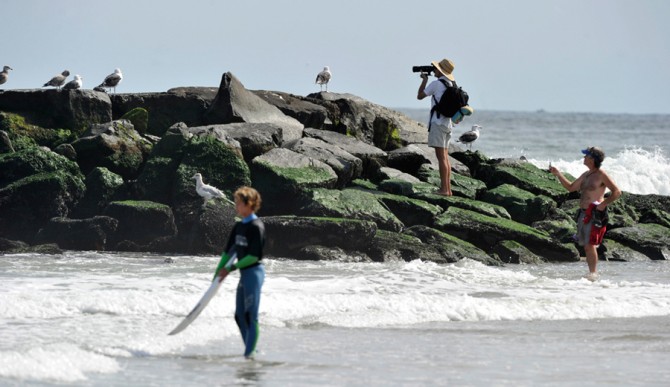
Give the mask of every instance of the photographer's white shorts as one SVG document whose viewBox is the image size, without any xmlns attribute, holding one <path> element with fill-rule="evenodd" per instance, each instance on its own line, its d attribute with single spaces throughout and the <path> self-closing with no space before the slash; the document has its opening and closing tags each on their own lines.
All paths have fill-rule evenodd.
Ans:
<svg viewBox="0 0 670 387">
<path fill-rule="evenodd" d="M 451 125 L 446 126 L 433 123 L 429 131 L 428 138 L 428 146 L 435 148 L 448 148 L 449 143 L 451 138 L 451 134 L 452 130 Z"/>
</svg>

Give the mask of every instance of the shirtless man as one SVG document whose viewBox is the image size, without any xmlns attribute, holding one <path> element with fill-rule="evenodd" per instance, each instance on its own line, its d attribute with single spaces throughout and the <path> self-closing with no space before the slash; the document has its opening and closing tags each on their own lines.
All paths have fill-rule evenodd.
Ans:
<svg viewBox="0 0 670 387">
<path fill-rule="evenodd" d="M 605 171 L 601 170 L 600 167 L 605 157 L 604 151 L 597 147 L 590 147 L 581 151 L 585 155 L 583 163 L 589 169 L 573 182 L 568 181 L 557 168 L 550 166 L 549 170 L 553 175 L 557 176 L 561 184 L 570 192 L 580 191 L 580 213 L 577 223 L 578 228 L 577 235 L 579 244 L 584 247 L 589 270 L 588 279 L 594 280 L 598 277 L 596 269 L 598 258 L 597 248 L 599 244 L 593 244 L 589 241 L 595 215 L 595 210 L 604 211 L 608 205 L 620 197 L 621 191 Z M 592 203 L 597 206 L 590 211 L 590 220 L 584 223 L 584 219 Z M 611 191 L 611 195 L 605 199 L 604 195 L 607 188 Z"/>
</svg>

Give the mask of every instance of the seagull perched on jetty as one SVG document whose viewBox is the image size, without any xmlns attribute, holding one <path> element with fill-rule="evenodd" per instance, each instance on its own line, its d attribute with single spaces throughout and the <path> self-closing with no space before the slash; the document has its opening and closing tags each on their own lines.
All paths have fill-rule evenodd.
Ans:
<svg viewBox="0 0 670 387">
<path fill-rule="evenodd" d="M 63 90 L 71 90 L 80 89 L 83 85 L 81 76 L 79 75 L 75 75 L 73 80 L 69 82 L 63 86 Z"/>
<path fill-rule="evenodd" d="M 479 130 L 483 128 L 482 127 L 478 125 L 473 125 L 471 129 L 471 130 L 468 131 L 464 133 L 459 137 L 458 142 L 469 145 L 469 149 L 471 150 L 471 146 L 474 141 L 478 139 L 479 135 Z"/>
<path fill-rule="evenodd" d="M 323 70 L 317 75 L 315 83 L 320 85 L 321 87 L 321 91 L 323 91 L 323 85 L 327 86 L 326 87 L 326 91 L 327 91 L 328 83 L 332 76 L 332 74 L 330 71 L 328 66 L 325 66 Z"/>
<path fill-rule="evenodd" d="M 3 68 L 2 72 L 0 72 L 0 85 L 6 83 L 8 79 L 8 76 L 9 70 L 14 70 L 10 67 L 5 65 Z"/>
<path fill-rule="evenodd" d="M 64 84 L 66 79 L 70 74 L 69 70 L 65 70 L 60 74 L 56 75 L 43 85 L 43 87 L 56 87 L 59 89 Z"/>
<path fill-rule="evenodd" d="M 196 173 L 192 178 L 196 180 L 196 191 L 199 196 L 203 197 L 204 201 L 203 205 L 205 205 L 209 199 L 216 198 L 222 198 L 229 202 L 231 201 L 226 198 L 223 192 L 217 188 L 203 183 L 202 176 L 200 173 Z"/>
<path fill-rule="evenodd" d="M 109 89 L 113 89 L 113 90 L 115 94 L 115 89 L 118 84 L 122 81 L 123 77 L 121 70 L 118 68 L 116 68 L 113 73 L 107 76 L 104 80 L 97 88 Z"/>
</svg>

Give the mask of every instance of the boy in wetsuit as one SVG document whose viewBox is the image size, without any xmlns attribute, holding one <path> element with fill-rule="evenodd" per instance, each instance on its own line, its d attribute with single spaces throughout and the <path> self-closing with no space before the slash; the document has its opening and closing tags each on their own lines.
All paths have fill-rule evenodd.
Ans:
<svg viewBox="0 0 670 387">
<path fill-rule="evenodd" d="M 235 319 L 245 345 L 244 356 L 249 359 L 254 356 L 259 334 L 259 324 L 258 319 L 261 290 L 265 276 L 265 271 L 262 261 L 265 238 L 264 224 L 255 213 L 261 207 L 261 196 L 256 190 L 250 187 L 241 187 L 234 194 L 236 211 L 243 219 L 236 223 L 230 235 L 224 252 L 217 268 L 215 276 L 220 276 L 222 281 L 233 270 L 240 269 L 240 279 L 237 289 Z"/>
<path fill-rule="evenodd" d="M 589 271 L 587 279 L 594 280 L 598 277 L 596 269 L 598 258 L 597 247 L 602 239 L 602 235 L 593 235 L 594 230 L 593 224 L 597 211 L 602 212 L 606 210 L 608 204 L 612 203 L 620 197 L 621 191 L 607 173 L 600 168 L 605 156 L 604 152 L 599 147 L 590 147 L 581 151 L 585 155 L 583 163 L 589 169 L 573 182 L 568 181 L 557 168 L 550 166 L 549 171 L 557 177 L 561 183 L 569 192 L 580 191 L 580 214 L 578 218 L 578 230 L 577 235 L 579 244 L 584 247 Z M 605 199 L 604 195 L 607 188 L 611 191 L 611 195 Z"/>
</svg>

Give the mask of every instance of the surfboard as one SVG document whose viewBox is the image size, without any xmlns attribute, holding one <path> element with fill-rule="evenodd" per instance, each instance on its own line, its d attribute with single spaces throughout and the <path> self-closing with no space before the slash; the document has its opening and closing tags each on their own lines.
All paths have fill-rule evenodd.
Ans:
<svg viewBox="0 0 670 387">
<path fill-rule="evenodd" d="M 179 325 L 172 330 L 168 335 L 174 335 L 179 333 L 188 327 L 200 314 L 205 308 L 213 297 L 215 296 L 223 281 L 217 276 L 212 282 L 208 289 L 204 294 L 196 305 L 186 317 L 181 321 Z"/>
</svg>

